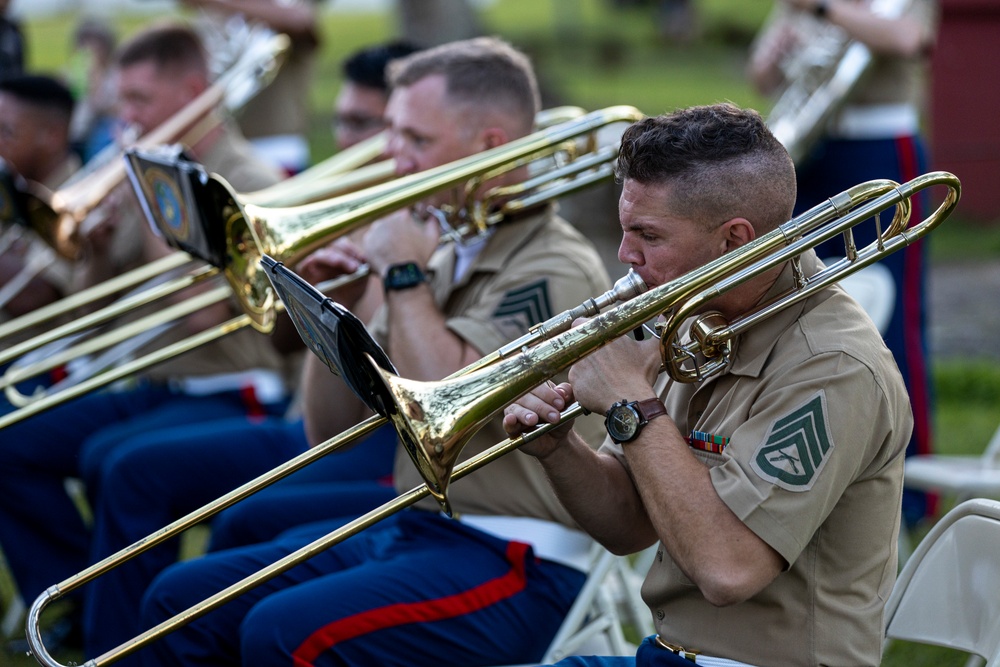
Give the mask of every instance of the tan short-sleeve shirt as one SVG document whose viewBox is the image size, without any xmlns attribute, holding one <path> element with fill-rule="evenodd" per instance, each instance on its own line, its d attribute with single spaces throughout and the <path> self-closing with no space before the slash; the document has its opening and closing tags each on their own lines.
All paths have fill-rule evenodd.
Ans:
<svg viewBox="0 0 1000 667">
<path fill-rule="evenodd" d="M 439 249 L 429 262 L 432 289 L 447 318 L 447 327 L 485 355 L 527 332 L 528 328 L 607 290 L 611 284 L 603 264 L 590 242 L 547 207 L 545 212 L 502 224 L 457 284 L 453 279 L 455 255 L 452 246 Z M 539 463 L 532 457 L 513 452 L 449 487 L 449 498 L 456 513 L 539 518 L 575 526 L 550 487 Z M 460 460 L 464 460 L 507 438 L 498 417 L 481 429 L 464 448 Z M 422 485 L 422 479 L 402 447 L 397 450 L 394 479 L 399 492 Z M 385 309 L 376 314 L 369 326 L 374 336 L 384 344 L 387 330 Z M 589 433 L 604 432 L 600 420 L 591 420 Z M 435 501 L 426 498 L 419 506 L 431 510 L 439 509 Z M 600 438 L 591 437 L 596 446 Z"/>
<path fill-rule="evenodd" d="M 266 369 L 288 374 L 286 363 L 276 351 L 266 336 L 249 328 L 246 328 L 152 367 L 144 375 L 155 380 L 234 373 L 255 369 Z M 226 126 L 224 133 L 200 159 L 208 172 L 221 174 L 237 192 L 250 192 L 277 183 L 280 177 L 274 169 L 263 163 L 252 153 L 248 142 L 230 127 Z M 141 265 L 143 230 L 141 226 L 148 224 L 135 210 L 123 216 L 115 232 L 112 251 L 112 261 L 118 274 Z M 191 333 L 182 326 L 177 326 L 157 338 L 149 347 L 156 349 L 183 338 Z M 233 298 L 231 311 L 235 315 L 242 312 Z"/>
<path fill-rule="evenodd" d="M 660 394 L 683 437 L 696 431 L 729 441 L 722 453 L 691 449 L 710 468 L 714 489 L 735 515 L 782 556 L 789 566 L 769 586 L 744 603 L 721 608 L 710 605 L 660 546 L 642 590 L 659 634 L 690 649 L 760 665 L 878 665 L 881 652 L 882 612 L 896 575 L 896 538 L 899 525 L 904 451 L 913 423 L 906 391 L 892 358 L 866 313 L 844 292 L 835 286 L 786 309 L 739 338 L 733 366 L 719 378 L 690 386 L 663 380 Z M 813 253 L 802 260 L 808 276 L 820 266 Z M 787 267 L 774 289 L 786 289 L 792 282 Z M 620 447 L 604 444 L 622 459 Z"/>
</svg>

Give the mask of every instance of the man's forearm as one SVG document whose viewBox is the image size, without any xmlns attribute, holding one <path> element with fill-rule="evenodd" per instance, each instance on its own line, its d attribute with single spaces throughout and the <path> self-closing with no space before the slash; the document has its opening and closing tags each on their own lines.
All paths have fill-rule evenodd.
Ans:
<svg viewBox="0 0 1000 667">
<path fill-rule="evenodd" d="M 573 431 L 564 444 L 540 461 L 559 499 L 583 530 L 612 552 L 620 554 L 636 553 L 656 541 L 655 533 L 626 470 L 613 456 L 595 452 Z"/>
</svg>

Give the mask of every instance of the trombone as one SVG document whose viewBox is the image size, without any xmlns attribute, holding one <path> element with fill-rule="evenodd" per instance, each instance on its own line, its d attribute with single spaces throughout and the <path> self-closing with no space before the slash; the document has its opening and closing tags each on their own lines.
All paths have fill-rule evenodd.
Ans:
<svg viewBox="0 0 1000 667">
<path fill-rule="evenodd" d="M 266 334 L 274 325 L 278 300 L 258 262 L 265 253 L 291 265 L 334 238 L 351 232 L 377 218 L 425 198 L 428 193 L 451 188 L 463 189 L 466 205 L 459 211 L 468 216 L 468 232 L 482 231 L 515 210 L 571 192 L 610 176 L 618 145 L 598 147 L 595 133 L 612 124 L 636 122 L 644 115 L 633 107 L 617 105 L 547 128 L 495 148 L 443 166 L 329 200 L 293 207 L 267 208 L 244 200 L 221 179 L 214 177 L 204 186 L 211 189 L 210 197 L 222 203 L 217 210 L 203 212 L 203 221 L 221 216 L 225 222 L 225 247 L 212 250 L 223 261 L 177 280 L 184 287 L 222 272 L 245 312 L 215 328 L 198 333 L 53 394 L 26 398 L 15 391 L 12 385 L 56 367 L 68 359 L 126 340 L 134 334 L 228 297 L 230 292 L 223 286 L 130 325 L 26 367 L 10 369 L 0 383 L 18 409 L 0 417 L 0 428 L 53 406 L 250 325 Z M 495 189 L 479 200 L 472 198 L 481 183 L 505 173 L 540 161 L 555 165 L 521 184 Z M 497 199 L 506 201 L 498 212 L 488 209 Z M 157 288 L 162 293 L 175 291 L 170 283 Z M 578 156 L 582 140 L 587 154 Z M 165 213 L 151 207 L 154 217 Z"/>
<path fill-rule="evenodd" d="M 457 480 L 558 426 L 547 423 L 524 435 L 499 443 L 455 466 L 461 448 L 475 432 L 506 405 L 600 347 L 660 315 L 668 315 L 660 333 L 671 352 L 687 356 L 676 334 L 688 315 L 719 294 L 786 262 L 797 263 L 800 255 L 826 240 L 843 234 L 848 256 L 809 278 L 803 277 L 792 290 L 729 324 L 708 328 L 697 343 L 706 354 L 750 326 L 925 236 L 951 214 L 960 196 L 960 181 L 949 172 L 931 172 L 902 185 L 884 180 L 867 182 L 847 190 L 742 247 L 651 291 L 625 277 L 610 291 L 533 329 L 528 334 L 441 382 L 420 383 L 393 377 L 366 359 L 358 360 L 383 383 L 390 402 L 391 419 L 402 437 L 416 441 L 414 451 L 427 462 L 417 468 L 441 470 L 443 479 L 432 479 L 368 513 L 88 662 L 83 667 L 100 667 L 124 657 L 428 495 L 443 498 L 449 480 Z M 64 667 L 49 655 L 41 638 L 40 617 L 47 605 L 129 559 L 347 443 L 368 434 L 387 420 L 385 416 L 374 416 L 138 542 L 43 592 L 29 608 L 26 630 L 30 650 L 39 663 L 48 667 Z M 852 227 L 893 206 L 898 207 L 890 225 L 874 243 L 860 250 L 853 247 Z M 908 200 L 922 190 L 939 184 L 949 189 L 941 205 L 926 219 L 910 227 Z M 559 424 L 581 415 L 584 409 L 576 404 L 563 411 Z M 576 317 L 597 315 L 577 327 L 571 326 Z M 724 365 L 704 370 L 701 378 L 723 371 Z M 596 314 L 620 299 L 625 303 Z M 451 398 L 445 401 L 435 399 L 445 392 Z M 674 365 L 664 360 L 668 374 Z M 691 381 L 692 375 L 684 374 L 681 381 Z"/>
<path fill-rule="evenodd" d="M 80 241 L 91 216 L 97 212 L 103 199 L 124 180 L 126 172 L 121 158 L 123 147 L 112 145 L 103 151 L 59 188 L 53 191 L 39 183 L 26 180 L 4 170 L 3 190 L 0 194 L 0 221 L 6 224 L 25 223 L 62 257 L 73 261 L 80 253 Z M 134 142 L 138 146 L 153 146 L 174 141 L 195 142 L 219 122 L 209 118 L 211 113 L 222 102 L 230 109 L 239 108 L 261 88 L 270 83 L 290 46 L 289 37 L 256 28 L 240 36 L 240 57 L 231 62 L 212 85 L 173 116 Z M 60 301 L 47 308 L 0 325 L 0 340 L 65 314 L 68 310 L 89 302 L 77 296 L 68 302 Z M 131 277 L 146 280 L 152 270 L 158 274 L 184 265 L 183 257 L 171 257 Z M 120 290 L 138 284 L 120 278 L 109 286 Z M 95 300 L 108 296 L 110 292 L 99 290 L 91 293 Z M 17 276 L 19 282 L 26 283 L 31 275 Z M 123 139 L 123 143 L 132 143 L 131 139 Z"/>
</svg>

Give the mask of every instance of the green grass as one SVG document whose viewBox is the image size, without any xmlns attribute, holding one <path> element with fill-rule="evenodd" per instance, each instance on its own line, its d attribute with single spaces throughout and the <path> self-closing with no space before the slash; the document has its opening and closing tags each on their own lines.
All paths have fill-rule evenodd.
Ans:
<svg viewBox="0 0 1000 667">
<path fill-rule="evenodd" d="M 742 72 L 746 48 L 771 4 L 741 0 L 700 0 L 697 4 L 700 14 L 702 39 L 687 46 L 668 45 L 658 37 L 651 9 L 612 10 L 610 1 L 600 0 L 498 0 L 481 14 L 487 32 L 502 36 L 527 52 L 534 58 L 547 104 L 575 104 L 590 109 L 628 103 L 652 115 L 683 106 L 726 100 L 766 110 L 768 104 L 745 83 Z M 1000 362 L 965 360 L 934 363 L 933 378 L 936 394 L 934 425 L 936 448 L 944 454 L 979 454 L 997 425 L 997 407 L 1000 403 Z M 332 152 L 329 124 L 330 111 L 339 87 L 339 62 L 354 49 L 395 36 L 395 19 L 389 14 L 324 14 L 325 39 L 310 98 L 312 113 L 310 140 L 316 160 Z M 986 225 L 963 221 L 958 213 L 932 234 L 930 244 L 931 262 L 982 260 L 1000 256 L 1000 224 Z M 27 23 L 30 68 L 58 73 L 67 59 L 74 17 L 62 16 Z M 962 666 L 965 657 L 953 651 L 897 642 L 888 650 L 883 667 Z M 117 16 L 113 19 L 122 36 L 141 26 L 147 17 Z M 0 610 L 12 593 L 12 584 L 0 567 Z M 18 658 L 9 665 L 35 665 L 30 658 Z M 0 667 L 6 667 L 8 658 L 0 652 Z M 81 656 L 56 656 L 62 660 L 78 660 Z"/>
</svg>

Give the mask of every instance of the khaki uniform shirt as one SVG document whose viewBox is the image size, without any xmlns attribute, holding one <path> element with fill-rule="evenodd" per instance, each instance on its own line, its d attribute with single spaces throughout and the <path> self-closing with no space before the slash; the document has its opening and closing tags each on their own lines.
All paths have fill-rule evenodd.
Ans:
<svg viewBox="0 0 1000 667">
<path fill-rule="evenodd" d="M 927 55 L 923 53 L 913 57 L 893 56 L 875 53 L 870 67 L 845 103 L 852 106 L 863 106 L 883 104 L 909 103 L 919 110 L 923 109 L 926 95 Z M 846 35 L 842 29 L 826 21 L 801 12 L 788 12 L 785 19 L 804 49 L 817 40 L 846 40 Z M 910 0 L 903 14 L 918 20 L 929 44 L 933 42 L 938 20 L 937 0 Z M 782 26 L 780 22 L 770 29 L 779 30 Z M 870 5 L 869 0 L 857 0 Z"/>
<path fill-rule="evenodd" d="M 769 667 L 815 665 L 878 665 L 880 661 L 884 605 L 895 580 L 904 452 L 913 423 L 905 387 L 892 358 L 864 310 L 837 286 L 785 309 L 740 337 L 732 367 L 723 375 L 697 385 L 662 381 L 658 388 L 670 415 L 685 438 L 695 430 L 730 439 L 722 454 L 690 450 L 711 469 L 712 484 L 725 504 L 753 531 L 783 557 L 789 567 L 761 592 L 743 603 L 721 608 L 710 605 L 670 558 L 662 543 L 641 590 L 659 633 L 667 640 L 709 654 Z M 787 266 L 766 300 L 793 284 Z M 807 276 L 816 272 L 819 262 L 811 251 L 801 264 Z M 624 462 L 620 446 L 604 444 Z"/>
<path fill-rule="evenodd" d="M 847 103 L 853 105 L 909 103 L 919 110 L 924 110 L 927 92 L 927 79 L 928 53 L 908 58 L 897 56 L 884 56 L 875 54 L 871 69 L 866 75 L 850 98 Z M 905 14 L 919 21 L 923 32 L 927 37 L 928 43 L 933 43 L 933 37 L 936 33 L 938 18 L 937 0 L 912 0 Z"/>
<path fill-rule="evenodd" d="M 308 129 L 310 91 L 319 49 L 318 45 L 309 40 L 298 39 L 293 41 L 273 81 L 247 102 L 238 115 L 240 129 L 247 138 L 254 139 L 261 137 L 290 134 L 305 135 Z"/>
<path fill-rule="evenodd" d="M 440 248 L 429 262 L 431 287 L 446 316 L 448 328 L 485 355 L 527 332 L 528 328 L 610 289 L 610 282 L 603 265 L 593 246 L 574 228 L 548 210 L 501 225 L 458 283 L 453 282 L 455 255 L 453 245 Z M 449 487 L 449 499 L 456 513 L 539 518 L 575 527 L 575 524 L 556 498 L 537 460 L 514 451 Z M 482 428 L 463 449 L 460 462 L 506 439 L 499 417 Z M 395 486 L 401 493 L 424 483 L 403 447 L 398 447 L 394 473 Z M 374 316 L 369 329 L 384 346 L 387 330 L 385 308 Z M 428 497 L 417 506 L 436 511 L 438 504 Z M 602 420 L 592 421 L 590 433 L 595 433 L 594 424 L 603 432 Z M 592 436 L 595 445 L 601 440 Z"/>
<path fill-rule="evenodd" d="M 194 376 L 203 376 L 239 372 L 254 369 L 268 369 L 287 374 L 286 363 L 274 349 L 267 337 L 248 327 L 152 367 L 144 373 L 146 377 L 157 380 Z M 272 185 L 280 180 L 277 172 L 254 156 L 247 141 L 227 126 L 217 142 L 200 158 L 207 171 L 219 174 L 229 182 L 237 192 L 248 192 Z M 118 274 L 139 266 L 142 262 L 142 237 L 145 232 L 140 226 L 149 224 L 142 216 L 134 212 L 123 216 L 115 232 L 111 254 L 114 267 Z M 186 337 L 190 333 L 182 324 L 172 328 L 153 342 L 150 347 L 157 349 Z M 234 316 L 242 311 L 233 299 L 231 309 Z"/>
</svg>

